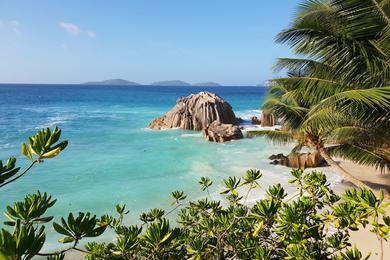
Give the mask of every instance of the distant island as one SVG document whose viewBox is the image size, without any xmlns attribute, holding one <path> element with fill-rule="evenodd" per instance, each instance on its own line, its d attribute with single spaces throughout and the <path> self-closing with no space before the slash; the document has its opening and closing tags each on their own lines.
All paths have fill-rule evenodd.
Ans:
<svg viewBox="0 0 390 260">
<path fill-rule="evenodd" d="M 221 85 L 215 82 L 206 82 L 202 83 L 198 83 L 192 85 L 194 86 L 198 86 L 207 87 L 214 87 L 221 86 Z"/>
<path fill-rule="evenodd" d="M 193 84 L 191 84 L 187 82 L 179 80 L 168 80 L 164 81 L 160 81 L 149 84 L 152 86 L 179 86 L 177 87 L 184 86 L 190 86 L 209 87 L 213 87 L 222 86 L 218 83 L 214 82 L 205 82 Z M 95 81 L 91 81 L 83 83 L 81 84 L 86 85 L 97 85 L 116 86 L 133 86 L 150 85 L 148 84 L 142 84 L 135 82 L 122 79 L 108 79 L 110 80 Z"/>
<path fill-rule="evenodd" d="M 190 86 L 192 85 L 188 83 L 183 81 L 177 80 L 169 80 L 165 81 L 161 81 L 152 83 L 151 85 L 156 86 Z"/>
<path fill-rule="evenodd" d="M 137 86 L 142 84 L 140 84 L 135 82 L 129 81 L 122 79 L 109 79 L 111 80 L 95 81 L 94 81 L 83 83 L 85 85 L 108 85 L 115 86 L 113 85 L 131 86 Z"/>
</svg>

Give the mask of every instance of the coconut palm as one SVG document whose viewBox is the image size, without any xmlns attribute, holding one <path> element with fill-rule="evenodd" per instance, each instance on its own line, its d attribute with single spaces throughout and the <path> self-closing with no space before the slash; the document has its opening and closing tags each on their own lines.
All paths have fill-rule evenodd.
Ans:
<svg viewBox="0 0 390 260">
<path fill-rule="evenodd" d="M 346 158 L 361 164 L 372 165 L 383 170 L 390 170 L 390 89 L 389 85 L 390 58 L 390 0 L 308 0 L 302 4 L 290 28 L 277 35 L 277 42 L 290 44 L 297 54 L 304 57 L 299 59 L 280 59 L 276 65 L 276 69 L 287 69 L 288 77 L 272 80 L 268 98 L 263 106 L 264 112 L 275 114 L 283 123 L 282 131 L 258 131 L 254 135 L 266 135 L 274 141 L 285 143 L 294 140 L 298 143 L 292 151 L 297 152 L 303 147 L 308 147 L 321 154 L 328 163 L 338 169 L 344 177 L 359 187 L 367 186 L 353 177 L 333 160 L 332 155 Z"/>
<path fill-rule="evenodd" d="M 347 179 L 356 185 L 362 187 L 366 187 L 365 184 L 356 179 L 342 168 L 333 160 L 331 156 L 337 156 L 349 159 L 361 164 L 372 165 L 383 170 L 389 169 L 390 163 L 389 151 L 384 144 L 389 145 L 390 135 L 387 128 L 382 128 L 386 123 L 376 125 L 367 123 L 362 120 L 358 120 L 353 116 L 341 111 L 342 107 L 338 110 L 331 107 L 326 107 L 325 103 L 331 101 L 325 100 L 321 105 L 325 107 L 319 110 L 318 105 L 313 108 L 305 106 L 305 101 L 301 98 L 298 100 L 288 95 L 295 89 L 290 90 L 288 83 L 283 86 L 276 85 L 270 88 L 270 94 L 263 106 L 263 110 L 267 113 L 272 113 L 282 120 L 283 124 L 282 130 L 274 131 L 258 131 L 250 133 L 253 135 L 265 135 L 275 142 L 284 144 L 295 141 L 297 143 L 291 152 L 299 152 L 303 147 L 307 147 L 320 154 L 326 160 L 328 164 L 337 168 L 343 175 Z M 377 95 L 390 96 L 390 88 L 378 88 L 376 89 L 369 89 Z M 375 104 L 372 105 L 372 110 L 385 112 L 386 107 L 380 108 Z M 390 106 L 390 99 L 387 98 L 387 106 Z M 340 94 L 348 94 L 345 91 Z M 332 98 L 336 98 L 335 94 Z"/>
</svg>

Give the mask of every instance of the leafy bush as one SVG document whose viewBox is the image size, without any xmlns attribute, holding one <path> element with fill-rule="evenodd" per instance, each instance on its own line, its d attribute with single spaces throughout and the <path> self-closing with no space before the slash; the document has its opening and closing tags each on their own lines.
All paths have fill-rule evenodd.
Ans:
<svg viewBox="0 0 390 260">
<path fill-rule="evenodd" d="M 262 175 L 259 170 L 248 170 L 244 178 L 230 177 L 222 181 L 224 188 L 221 192 L 225 197 L 224 201 L 215 200 L 210 192 L 213 181 L 203 176 L 199 182 L 201 190 L 205 192 L 204 198 L 189 202 L 183 191 L 175 191 L 171 193 L 173 201 L 171 210 L 167 212 L 163 209 L 152 209 L 148 212 L 141 214 L 139 224 L 123 225 L 123 220 L 129 213 L 125 205 L 116 205 L 117 216 L 104 215 L 99 218 L 89 212 L 73 214 L 52 223 L 54 230 L 62 236 L 59 242 L 70 246 L 58 252 L 46 253 L 42 252 L 46 238 L 44 225 L 53 221 L 53 216 L 47 216 L 46 211 L 55 205 L 56 201 L 49 195 L 39 192 L 28 195 L 21 201 L 7 207 L 5 214 L 7 218 L 0 233 L 0 259 L 30 259 L 36 255 L 45 256 L 49 259 L 63 259 L 65 252 L 72 249 L 84 252 L 87 259 L 326 259 L 363 259 L 361 252 L 350 244 L 350 231 L 372 224 L 371 231 L 377 235 L 381 243 L 390 237 L 390 218 L 386 213 L 389 203 L 384 201 L 383 192 L 379 198 L 368 189 L 352 189 L 345 191 L 341 197 L 333 193 L 324 173 L 314 171 L 306 174 L 301 170 L 291 170 L 292 183 L 296 185 L 297 193 L 288 196 L 283 187 L 279 184 L 268 187 L 265 197 L 256 201 L 253 206 L 248 206 L 246 202 L 250 192 L 259 188 L 259 181 Z M 48 158 L 55 157 L 66 147 L 67 141 L 56 144 L 60 137 L 60 129 L 55 129 L 52 133 L 49 129 L 40 131 L 30 141 L 30 146 L 22 145 L 22 151 L 34 164 Z M 6 165 L 1 164 L 3 183 L 10 183 L 26 173 L 32 166 L 12 179 L 19 171 L 15 166 L 16 159 L 10 159 Z M 116 234 L 116 240 L 106 243 L 88 242 L 83 249 L 78 246 L 82 239 L 101 236 L 107 229 L 112 229 Z M 169 215 L 177 211 L 177 221 L 172 224 Z"/>
<path fill-rule="evenodd" d="M 292 170 L 292 183 L 296 183 L 298 191 L 296 195 L 287 199 L 287 194 L 280 184 L 269 187 L 264 198 L 257 201 L 252 208 L 242 203 L 247 197 L 241 196 L 237 188 L 244 185 L 250 191 L 256 186 L 261 174 L 256 170 L 249 170 L 241 183 L 241 179 L 231 177 L 223 181 L 225 188 L 220 194 L 226 194 L 226 202 L 214 201 L 210 196 L 199 200 L 184 203 L 185 198 L 182 192 L 173 192 L 175 209 L 180 205 L 177 222 L 172 228 L 163 209 L 155 209 L 140 216 L 143 224 L 127 226 L 121 224 L 122 214 L 119 214 L 119 219 L 111 217 L 110 226 L 117 234 L 116 242 L 109 243 L 87 243 L 88 259 L 229 259 L 364 259 L 358 249 L 351 247 L 349 240 L 351 231 L 368 224 L 372 217 L 373 231 L 382 239 L 389 239 L 389 222 L 385 210 L 388 204 L 384 202 L 383 197 L 377 198 L 371 191 L 364 189 L 353 189 L 346 191 L 340 198 L 331 190 L 324 174 L 314 171 L 305 175 L 301 170 Z M 206 190 L 205 184 L 213 183 L 204 176 L 200 182 L 202 190 Z M 179 199 L 174 194 L 181 194 Z"/>
</svg>

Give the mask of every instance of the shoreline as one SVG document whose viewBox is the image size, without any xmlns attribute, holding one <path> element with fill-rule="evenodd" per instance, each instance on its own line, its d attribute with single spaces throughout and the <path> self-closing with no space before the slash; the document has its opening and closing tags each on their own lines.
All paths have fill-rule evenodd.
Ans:
<svg viewBox="0 0 390 260">
<path fill-rule="evenodd" d="M 378 190 L 383 189 L 388 192 L 390 192 L 390 174 L 381 173 L 380 171 L 372 167 L 357 164 L 350 161 L 337 158 L 335 158 L 335 161 L 355 177 L 362 181 L 371 188 Z M 366 257 L 370 252 L 371 254 L 369 260 L 380 260 L 380 242 L 374 233 L 370 232 L 371 227 L 373 226 L 369 225 L 364 228 L 360 227 L 358 231 L 351 231 L 350 243 L 361 251 L 363 258 Z M 341 178 L 341 182 L 331 184 L 334 191 L 338 194 L 340 194 L 349 188 L 357 188 L 353 184 Z M 390 241 L 383 240 L 383 249 L 384 259 L 390 259 Z M 330 165 L 326 167 L 318 168 L 313 168 L 313 169 L 322 171 L 326 174 L 333 173 L 337 174 L 337 170 L 333 169 Z M 312 169 L 306 169 L 306 171 L 310 171 Z"/>
<path fill-rule="evenodd" d="M 350 161 L 338 159 L 339 165 L 344 168 L 348 170 L 352 175 L 362 181 L 371 188 L 379 190 L 379 189 L 383 189 L 390 193 L 390 174 L 382 173 L 378 170 L 372 167 L 365 166 L 356 164 Z M 365 228 L 361 228 L 357 231 L 351 231 L 351 244 L 356 246 L 362 253 L 364 258 L 370 252 L 372 253 L 369 259 L 378 260 L 380 259 L 380 242 L 374 234 L 369 230 L 373 227 L 370 225 Z M 384 259 L 390 259 L 390 241 L 383 241 L 383 247 Z M 344 189 L 350 186 L 355 187 L 348 182 L 344 182 L 339 184 L 340 186 L 344 186 Z"/>
<path fill-rule="evenodd" d="M 350 161 L 338 159 L 336 161 L 343 167 L 347 169 L 351 174 L 364 182 L 369 186 L 375 189 L 380 188 L 390 191 L 390 174 L 383 174 L 378 170 L 372 167 L 364 166 L 356 164 Z M 350 241 L 353 247 L 355 245 L 362 253 L 364 258 L 371 252 L 370 260 L 371 259 L 375 260 L 380 259 L 380 242 L 374 234 L 370 232 L 371 225 L 365 228 L 361 228 L 357 231 L 352 231 Z M 341 182 L 331 183 L 332 189 L 339 194 L 345 190 L 354 187 L 351 183 L 342 180 Z M 80 260 L 84 259 L 84 254 L 74 250 L 72 250 L 66 253 L 65 260 Z M 317 168 L 309 168 L 304 171 L 316 170 L 324 172 L 326 175 L 338 173 L 338 172 L 329 166 L 325 167 Z M 264 196 L 264 190 L 254 192 L 251 196 L 249 196 L 247 204 L 252 204 L 254 201 L 259 199 L 259 196 Z M 383 245 L 384 259 L 390 256 L 390 241 L 383 241 Z M 288 195 L 293 197 L 293 194 Z"/>
</svg>

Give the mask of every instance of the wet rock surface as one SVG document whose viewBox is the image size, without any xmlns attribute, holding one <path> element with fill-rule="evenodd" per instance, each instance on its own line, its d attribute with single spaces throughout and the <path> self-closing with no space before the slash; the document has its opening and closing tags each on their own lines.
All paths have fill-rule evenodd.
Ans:
<svg viewBox="0 0 390 260">
<path fill-rule="evenodd" d="M 191 95 L 186 97 L 182 97 L 178 99 L 175 106 L 163 116 L 154 120 L 150 123 L 149 128 L 159 130 L 163 129 L 176 128 L 199 131 L 205 128 L 215 121 L 225 124 L 237 125 L 239 121 L 237 119 L 230 104 L 220 97 L 215 94 L 208 92 L 199 92 L 201 93 Z"/>
<path fill-rule="evenodd" d="M 310 168 L 314 168 L 318 167 L 327 166 L 326 162 L 319 153 L 315 152 L 311 153 L 292 153 L 287 156 L 286 156 L 282 154 L 271 155 L 268 159 L 272 160 L 271 164 L 282 165 L 294 168 L 299 168 L 303 169 Z"/>
<path fill-rule="evenodd" d="M 224 142 L 233 140 L 242 139 L 243 135 L 239 127 L 239 126 L 231 124 L 223 124 L 217 121 L 214 121 L 208 126 L 202 130 L 202 134 L 205 139 L 209 141 L 216 142 Z"/>
</svg>

